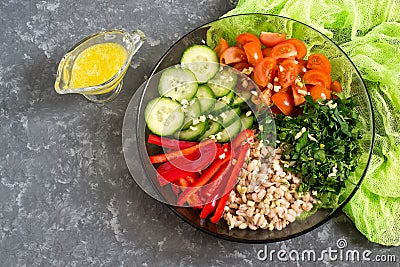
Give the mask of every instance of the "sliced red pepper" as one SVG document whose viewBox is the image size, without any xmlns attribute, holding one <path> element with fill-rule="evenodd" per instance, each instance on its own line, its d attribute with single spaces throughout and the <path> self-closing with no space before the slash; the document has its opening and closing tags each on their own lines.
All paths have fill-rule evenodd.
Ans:
<svg viewBox="0 0 400 267">
<path fill-rule="evenodd" d="M 177 204 L 181 206 L 187 201 L 189 197 L 203 186 L 212 178 L 214 174 L 216 174 L 220 167 L 231 159 L 231 152 L 229 149 L 227 152 L 223 152 L 225 153 L 225 157 L 221 159 L 222 158 L 219 158 L 215 159 L 211 166 L 204 171 L 199 179 L 191 185 L 191 188 L 182 193 L 179 198 Z"/>
<path fill-rule="evenodd" d="M 204 207 L 200 215 L 200 218 L 204 219 L 208 217 L 215 209 L 218 203 L 219 199 L 223 193 L 226 180 L 225 178 L 229 175 L 231 167 L 230 163 L 228 162 L 221 167 L 210 182 L 209 186 L 205 187 L 201 194 L 206 200 Z"/>
<path fill-rule="evenodd" d="M 233 165 L 231 173 L 224 190 L 224 195 L 219 201 L 213 216 L 209 219 L 214 223 L 218 223 L 218 222 L 222 216 L 227 201 L 229 197 L 229 195 L 233 187 L 234 187 L 238 177 L 245 160 L 247 152 L 250 148 L 250 144 L 247 143 L 240 147 L 240 151 L 236 163 Z"/>
<path fill-rule="evenodd" d="M 186 171 L 178 168 L 169 162 L 168 162 L 161 164 L 157 169 L 157 178 L 161 186 L 165 186 L 167 184 L 178 180 L 187 176 L 191 174 L 193 172 Z"/>
<path fill-rule="evenodd" d="M 231 143 L 231 146 L 233 150 L 236 150 L 236 148 L 240 147 L 244 141 L 246 141 L 249 139 L 254 138 L 254 133 L 253 131 L 249 129 L 245 129 L 237 135 Z"/>
<path fill-rule="evenodd" d="M 188 185 L 192 185 L 198 178 L 198 173 L 196 172 L 193 173 L 185 177 L 186 181 L 190 184 Z"/>
<path fill-rule="evenodd" d="M 161 154 L 150 156 L 150 160 L 153 164 L 166 162 L 178 157 L 187 156 L 192 154 L 199 150 L 202 147 L 211 143 L 215 143 L 212 139 L 208 139 L 204 141 L 196 144 L 196 145 L 177 151 L 172 152 L 164 154 Z"/>
<path fill-rule="evenodd" d="M 199 142 L 182 141 L 174 139 L 167 138 L 165 137 L 161 137 L 153 134 L 149 134 L 148 141 L 148 143 L 163 147 L 164 148 L 168 148 L 176 150 L 184 149 L 195 145 Z"/>
</svg>

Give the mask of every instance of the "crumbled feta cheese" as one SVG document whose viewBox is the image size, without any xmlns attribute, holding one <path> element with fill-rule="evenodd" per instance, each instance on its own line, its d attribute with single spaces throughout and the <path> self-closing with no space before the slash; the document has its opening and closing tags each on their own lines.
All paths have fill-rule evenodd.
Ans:
<svg viewBox="0 0 400 267">
<path fill-rule="evenodd" d="M 219 159 L 224 159 L 226 156 L 224 152 L 223 154 L 221 154 L 219 155 Z"/>
<path fill-rule="evenodd" d="M 279 65 L 279 71 L 282 72 L 284 71 L 284 69 L 282 65 Z"/>
<path fill-rule="evenodd" d="M 314 190 L 312 191 L 312 195 L 317 196 L 317 192 L 318 191 Z"/>
<path fill-rule="evenodd" d="M 228 96 L 224 96 L 218 100 L 224 102 L 227 104 L 229 104 L 230 101 L 229 100 L 227 97 Z"/>
<path fill-rule="evenodd" d="M 190 101 L 189 104 L 192 105 L 195 103 L 195 99 L 194 99 Z"/>
<path fill-rule="evenodd" d="M 251 116 L 252 112 L 253 111 L 247 111 L 246 114 L 247 117 Z"/>
<path fill-rule="evenodd" d="M 253 94 L 254 96 L 258 96 L 258 95 L 257 91 L 250 91 L 252 95 Z"/>
<path fill-rule="evenodd" d="M 206 44 L 206 41 L 203 39 L 200 41 L 204 44 Z"/>
<path fill-rule="evenodd" d="M 193 118 L 192 126 L 193 125 L 197 125 L 199 123 L 199 119 L 197 118 Z"/>
<path fill-rule="evenodd" d="M 280 81 L 279 80 L 278 77 L 275 77 L 274 80 L 276 82 Z"/>
<path fill-rule="evenodd" d="M 242 87 L 245 88 L 249 87 L 248 86 L 248 81 L 245 79 L 243 79 L 242 83 Z"/>
<path fill-rule="evenodd" d="M 206 121 L 206 119 L 205 115 L 201 115 L 199 118 L 199 121 L 204 122 Z"/>
<path fill-rule="evenodd" d="M 318 142 L 317 139 L 316 139 L 310 134 L 308 134 L 308 137 L 311 141 Z"/>
<path fill-rule="evenodd" d="M 304 74 L 307 70 L 304 66 L 302 70 L 304 72 Z"/>
<path fill-rule="evenodd" d="M 272 90 L 274 87 L 272 83 L 268 83 L 267 85 L 267 89 L 268 89 Z"/>
<path fill-rule="evenodd" d="M 223 148 L 225 149 L 222 151 L 227 152 L 228 152 L 228 149 L 227 148 Z"/>
<path fill-rule="evenodd" d="M 299 64 L 299 62 L 295 60 L 294 59 L 294 64 Z"/>
<path fill-rule="evenodd" d="M 259 125 L 259 130 L 262 131 L 263 131 L 263 125 Z"/>
<path fill-rule="evenodd" d="M 197 129 L 197 127 L 191 126 L 190 125 L 190 129 L 193 131 L 196 131 Z"/>
<path fill-rule="evenodd" d="M 281 88 L 281 86 L 274 86 L 274 90 L 275 92 L 279 92 L 279 91 Z"/>
<path fill-rule="evenodd" d="M 214 119 L 213 115 L 211 114 L 209 114 L 208 117 L 210 119 Z"/>
<path fill-rule="evenodd" d="M 337 103 L 333 103 L 333 101 L 331 100 L 327 102 L 326 105 L 331 109 L 335 109 L 337 107 Z"/>
<path fill-rule="evenodd" d="M 332 173 L 328 174 L 328 177 L 335 177 L 337 175 L 335 173 Z"/>
<path fill-rule="evenodd" d="M 248 67 L 250 68 L 245 68 L 240 72 L 247 75 L 249 75 L 253 72 L 254 68 L 252 67 Z"/>
<path fill-rule="evenodd" d="M 217 139 L 216 138 L 216 136 L 214 135 L 210 135 L 209 138 L 213 140 Z"/>
<path fill-rule="evenodd" d="M 219 140 L 222 138 L 222 132 L 218 132 L 216 135 L 216 139 Z"/>
<path fill-rule="evenodd" d="M 306 130 L 306 129 L 307 128 L 303 127 L 300 132 L 299 132 L 296 134 L 294 139 L 296 140 L 300 138 Z"/>
<path fill-rule="evenodd" d="M 227 118 L 227 116 L 223 111 L 220 115 L 221 118 L 223 119 Z"/>
<path fill-rule="evenodd" d="M 188 105 L 189 103 L 187 99 L 182 99 L 181 104 L 184 105 Z"/>
<path fill-rule="evenodd" d="M 307 91 L 306 90 L 298 89 L 298 93 L 302 95 L 307 95 Z"/>
</svg>

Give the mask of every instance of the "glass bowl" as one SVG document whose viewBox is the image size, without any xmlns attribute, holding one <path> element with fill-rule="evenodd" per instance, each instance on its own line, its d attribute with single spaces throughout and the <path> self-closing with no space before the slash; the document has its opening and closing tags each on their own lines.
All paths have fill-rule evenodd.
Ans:
<svg viewBox="0 0 400 267">
<path fill-rule="evenodd" d="M 222 218 L 218 224 L 214 224 L 207 220 L 199 219 L 199 212 L 191 208 L 168 205 L 176 214 L 194 227 L 217 237 L 233 241 L 249 243 L 261 243 L 281 241 L 304 234 L 321 225 L 334 216 L 351 198 L 359 187 L 367 170 L 373 148 L 374 132 L 373 112 L 369 95 L 360 74 L 349 58 L 339 47 L 323 34 L 309 26 L 295 20 L 279 16 L 263 14 L 245 14 L 221 18 L 199 27 L 189 33 L 173 44 L 158 62 L 152 72 L 152 76 L 166 68 L 179 63 L 183 51 L 192 44 L 201 44 L 205 42 L 212 47 L 218 43 L 220 37 L 229 38 L 245 32 L 249 32 L 259 35 L 254 29 L 262 29 L 266 31 L 286 33 L 288 38 L 294 37 L 300 39 L 306 44 L 308 53 L 322 53 L 328 56 L 332 65 L 332 78 L 339 81 L 342 85 L 346 96 L 354 96 L 360 103 L 357 109 L 363 124 L 362 153 L 362 158 L 351 180 L 353 182 L 346 187 L 346 192 L 340 199 L 339 205 L 334 209 L 319 209 L 314 213 L 302 219 L 298 219 L 281 230 L 253 230 L 247 229 L 243 230 L 235 229 L 229 230 L 226 222 Z M 156 192 L 162 192 L 159 197 L 167 203 L 174 197 L 172 192 L 164 192 L 157 183 L 156 173 L 149 159 L 150 155 L 162 153 L 162 150 L 146 143 L 149 134 L 144 117 L 144 110 L 148 102 L 159 94 L 155 87 L 146 85 L 142 93 L 138 109 L 136 126 L 137 144 L 142 164 L 148 178 L 152 183 Z"/>
</svg>

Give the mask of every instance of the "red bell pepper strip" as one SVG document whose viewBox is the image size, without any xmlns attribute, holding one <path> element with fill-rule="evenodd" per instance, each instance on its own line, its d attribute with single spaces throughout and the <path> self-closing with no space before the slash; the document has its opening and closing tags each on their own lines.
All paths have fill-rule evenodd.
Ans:
<svg viewBox="0 0 400 267">
<path fill-rule="evenodd" d="M 232 140 L 231 145 L 232 149 L 235 150 L 241 146 L 244 141 L 246 141 L 246 143 L 249 139 L 254 138 L 254 133 L 253 131 L 249 129 L 246 129 L 241 132 Z"/>
<path fill-rule="evenodd" d="M 184 170 L 192 172 L 197 172 L 203 170 L 212 163 L 218 150 L 217 146 L 213 143 L 209 143 L 209 144 L 203 147 L 201 153 L 200 150 L 199 150 L 190 155 L 186 157 L 183 156 L 175 158 L 169 161 L 172 164 L 178 168 Z"/>
<path fill-rule="evenodd" d="M 228 161 L 219 170 L 216 174 L 213 179 L 215 181 L 210 181 L 209 186 L 205 187 L 204 186 L 205 192 L 202 192 L 203 197 L 205 197 L 206 201 L 203 209 L 200 215 L 200 218 L 204 219 L 208 217 L 216 208 L 218 204 L 218 202 L 222 195 L 223 195 L 226 183 L 232 169 L 232 165 Z"/>
<path fill-rule="evenodd" d="M 232 166 L 232 171 L 225 187 L 224 194 L 224 195 L 220 200 L 215 211 L 213 216 L 210 218 L 211 222 L 215 223 L 216 225 L 222 216 L 227 201 L 229 197 L 229 195 L 233 187 L 234 187 L 238 177 L 241 169 L 245 161 L 246 156 L 247 152 L 250 148 L 250 145 L 251 144 L 247 143 L 240 147 L 240 151 L 236 163 Z"/>
<path fill-rule="evenodd" d="M 191 188 L 182 193 L 179 198 L 177 204 L 181 206 L 187 201 L 189 197 L 207 183 L 217 172 L 221 167 L 223 165 L 228 162 L 231 158 L 231 152 L 229 149 L 227 152 L 223 152 L 225 153 L 225 157 L 221 159 L 219 157 L 204 171 L 199 179 L 191 185 Z"/>
<path fill-rule="evenodd" d="M 172 164 L 169 162 L 168 162 L 161 164 L 157 169 L 157 177 L 158 181 L 161 186 L 165 186 L 167 184 L 178 180 L 183 177 L 185 177 L 191 174 L 192 172 L 180 169 L 176 167 Z"/>
<path fill-rule="evenodd" d="M 150 160 L 153 164 L 166 162 L 178 157 L 191 155 L 192 154 L 199 150 L 200 148 L 210 144 L 211 143 L 215 143 L 212 139 L 208 139 L 195 145 L 178 151 L 174 151 L 169 153 L 150 156 Z"/>
<path fill-rule="evenodd" d="M 161 137 L 153 134 L 149 134 L 148 141 L 148 143 L 163 147 L 164 148 L 168 148 L 176 150 L 184 149 L 195 145 L 199 142 L 182 141 L 174 139 L 167 138 L 165 137 Z"/>
<path fill-rule="evenodd" d="M 214 192 L 216 192 L 217 189 L 223 181 L 223 179 L 225 176 L 227 172 L 226 172 L 228 168 L 229 164 L 229 162 L 227 162 L 221 166 L 217 172 L 209 182 L 206 186 L 201 189 L 201 195 L 206 201 L 205 203 L 206 203 L 210 202 L 206 200 L 208 200 L 210 199 L 211 202 L 211 197 Z"/>
<path fill-rule="evenodd" d="M 186 181 L 190 184 L 188 185 L 192 185 L 198 178 L 198 173 L 196 172 L 193 173 L 185 177 Z"/>
</svg>

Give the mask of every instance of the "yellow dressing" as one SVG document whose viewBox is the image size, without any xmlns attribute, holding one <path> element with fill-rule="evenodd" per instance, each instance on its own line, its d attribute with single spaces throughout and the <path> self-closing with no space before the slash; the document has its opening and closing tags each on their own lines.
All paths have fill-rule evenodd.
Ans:
<svg viewBox="0 0 400 267">
<path fill-rule="evenodd" d="M 79 54 L 74 62 L 71 73 L 70 87 L 75 88 L 81 88 L 99 85 L 109 80 L 120 70 L 127 58 L 128 54 L 125 48 L 117 43 L 101 43 L 88 47 Z"/>
</svg>

